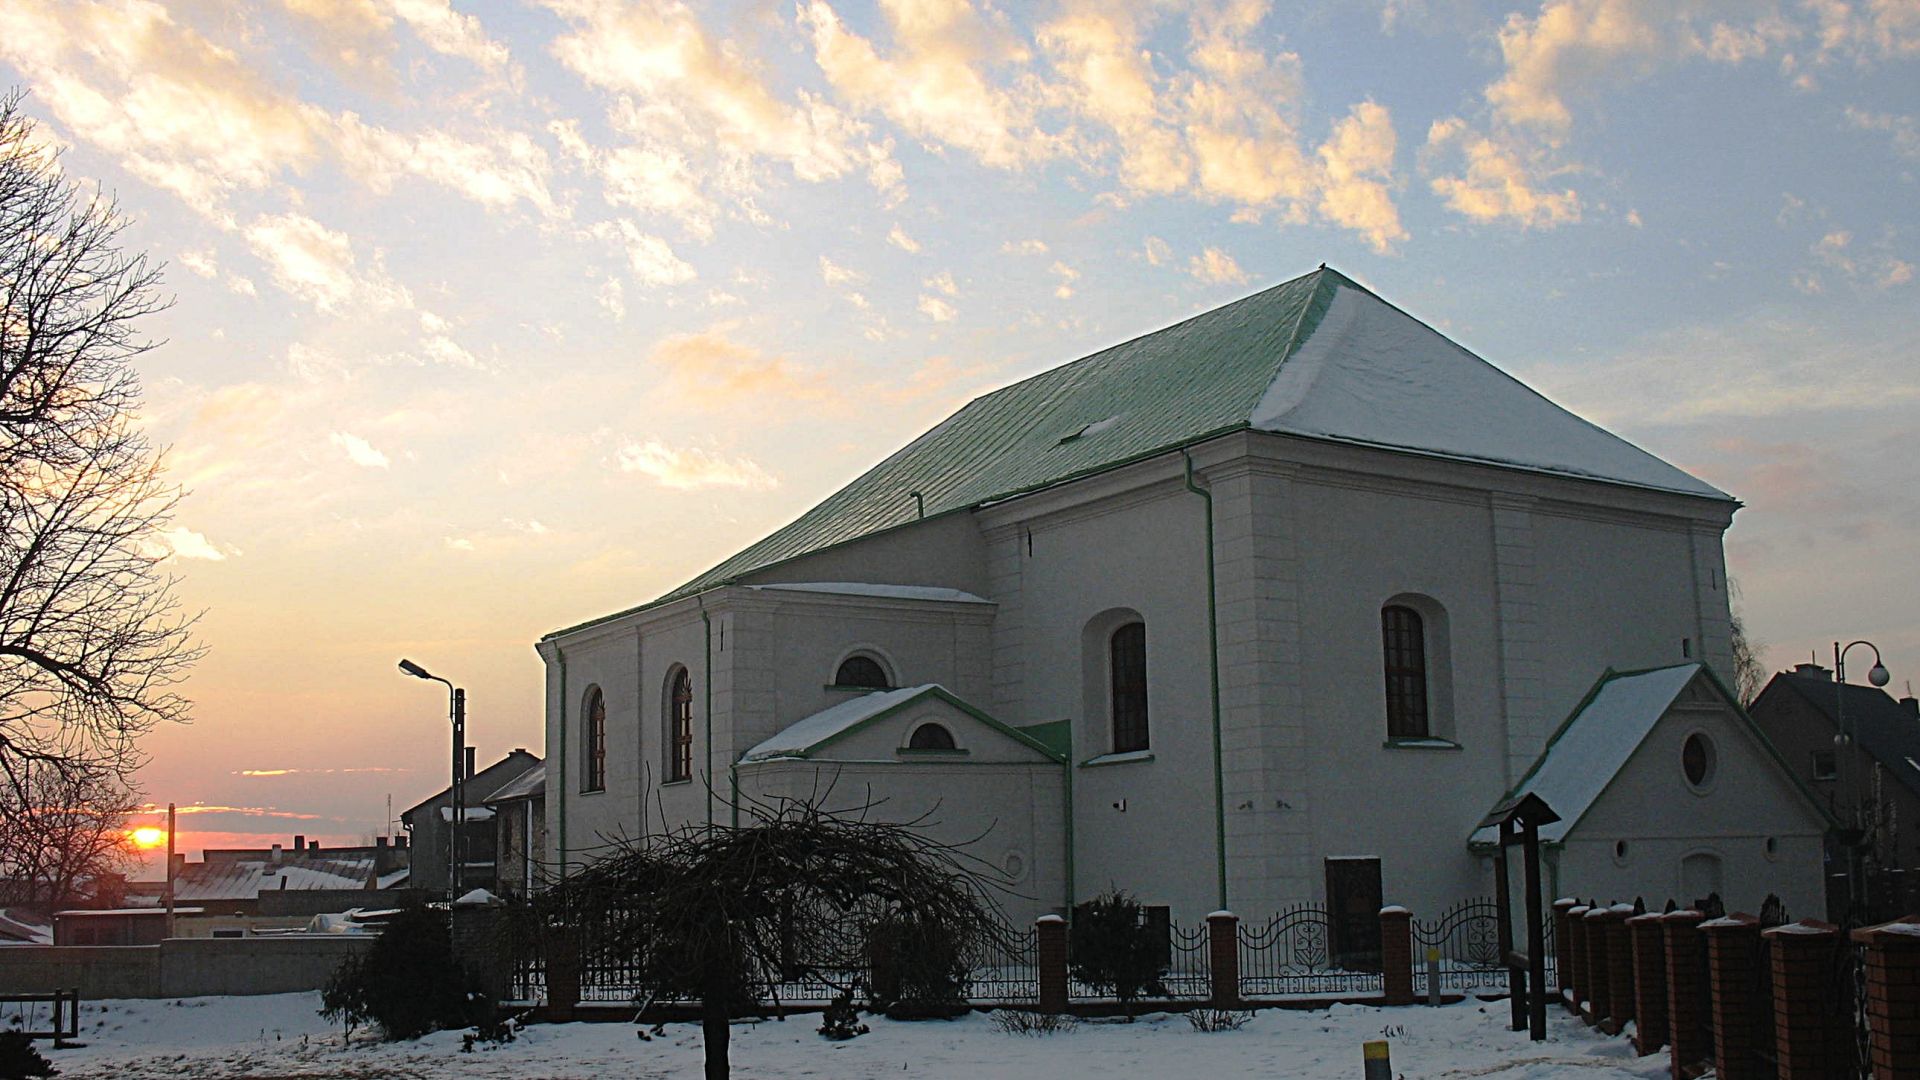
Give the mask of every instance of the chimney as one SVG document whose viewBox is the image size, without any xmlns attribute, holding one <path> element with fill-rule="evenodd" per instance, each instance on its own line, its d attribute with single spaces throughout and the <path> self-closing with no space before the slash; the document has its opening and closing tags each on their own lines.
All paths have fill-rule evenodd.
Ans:
<svg viewBox="0 0 1920 1080">
<path fill-rule="evenodd" d="M 472 778 L 475 774 L 476 748 L 470 746 L 465 748 L 465 757 L 464 766 L 466 778 Z"/>
<path fill-rule="evenodd" d="M 405 835 L 396 835 L 393 839 L 395 850 L 404 851 L 408 849 L 409 836 Z"/>
<path fill-rule="evenodd" d="M 384 836 L 375 837 L 375 847 L 377 852 L 383 852 L 388 848 L 389 838 Z"/>
<path fill-rule="evenodd" d="M 271 846 L 270 862 L 277 865 L 281 862 L 283 853 L 282 845 L 276 843 Z"/>
<path fill-rule="evenodd" d="M 1793 668 L 1792 673 L 1799 676 L 1826 681 L 1832 681 L 1832 671 L 1815 663 L 1799 663 Z"/>
<path fill-rule="evenodd" d="M 308 853 L 316 853 L 320 851 L 321 847 L 320 841 L 316 840 L 309 841 L 307 849 Z"/>
<path fill-rule="evenodd" d="M 292 841 L 291 850 L 296 853 L 303 851 L 306 847 L 305 837 L 299 834 L 295 834 Z"/>
<path fill-rule="evenodd" d="M 1920 719 L 1920 700 L 1912 696 L 1900 698 L 1898 702 L 1910 718 Z"/>
</svg>

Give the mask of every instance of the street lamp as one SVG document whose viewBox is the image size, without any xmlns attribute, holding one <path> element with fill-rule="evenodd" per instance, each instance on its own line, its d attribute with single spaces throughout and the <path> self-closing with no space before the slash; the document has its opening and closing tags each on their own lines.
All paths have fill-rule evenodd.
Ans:
<svg viewBox="0 0 1920 1080">
<path fill-rule="evenodd" d="M 464 756 L 465 692 L 446 679 L 433 675 L 421 666 L 403 658 L 397 664 L 403 673 L 421 679 L 440 682 L 449 688 L 449 715 L 452 731 L 452 758 L 450 791 L 447 888 L 449 902 L 458 898 L 460 884 L 460 836 L 465 816 L 465 791 L 463 761 Z"/>
<path fill-rule="evenodd" d="M 1873 651 L 1874 663 L 1867 675 L 1868 683 L 1877 688 L 1886 686 L 1890 681 L 1890 674 L 1883 663 L 1877 646 L 1863 639 L 1846 644 L 1834 643 L 1834 670 L 1836 689 L 1836 722 L 1838 729 L 1835 741 L 1841 752 L 1837 755 L 1842 772 L 1840 786 L 1848 795 L 1852 810 L 1852 828 L 1846 831 L 1845 841 L 1848 851 L 1849 915 L 1859 916 L 1863 899 L 1861 886 L 1864 874 L 1863 851 L 1866 832 L 1861 813 L 1861 792 L 1852 790 L 1849 782 L 1852 772 L 1851 745 L 1854 741 L 1845 716 L 1846 685 L 1845 656 L 1853 647 L 1864 645 Z"/>
</svg>

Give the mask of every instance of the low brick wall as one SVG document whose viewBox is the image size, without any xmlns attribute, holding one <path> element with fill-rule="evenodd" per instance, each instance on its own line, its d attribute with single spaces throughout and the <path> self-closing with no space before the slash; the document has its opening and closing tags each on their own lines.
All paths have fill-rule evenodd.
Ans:
<svg viewBox="0 0 1920 1080">
<path fill-rule="evenodd" d="M 352 934 L 226 939 L 172 939 L 152 946 L 19 946 L 0 949 L 0 993 L 38 993 L 77 987 L 84 999 L 131 998 L 164 998 L 221 995 L 254 995 L 319 990 L 343 960 L 370 947 L 375 938 Z"/>
</svg>

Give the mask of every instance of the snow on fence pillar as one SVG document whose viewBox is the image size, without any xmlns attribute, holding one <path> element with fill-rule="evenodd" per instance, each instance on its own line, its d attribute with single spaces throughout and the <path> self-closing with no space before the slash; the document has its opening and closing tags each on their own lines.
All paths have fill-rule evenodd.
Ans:
<svg viewBox="0 0 1920 1080">
<path fill-rule="evenodd" d="M 509 954 L 502 901 L 484 890 L 476 889 L 450 905 L 450 934 L 454 956 L 482 991 L 497 1002 L 505 999 L 510 989 L 512 973 L 512 958 Z"/>
<path fill-rule="evenodd" d="M 1562 898 L 1555 901 L 1553 905 L 1555 932 L 1556 976 L 1557 984 L 1556 991 L 1564 1004 L 1569 989 L 1573 984 L 1574 965 L 1572 943 L 1570 939 L 1569 913 L 1579 902 L 1572 898 Z"/>
<path fill-rule="evenodd" d="M 1586 925 L 1584 916 L 1591 908 L 1587 905 L 1577 903 L 1567 910 L 1567 923 L 1561 936 L 1566 942 L 1566 956 L 1562 984 L 1568 991 L 1566 1006 L 1576 1017 L 1584 1014 L 1584 1003 L 1587 999 L 1589 970 L 1586 961 Z"/>
<path fill-rule="evenodd" d="M 1605 951 L 1607 967 L 1606 975 L 1609 989 L 1609 1013 L 1601 1028 L 1611 1034 L 1620 1034 L 1636 1017 L 1635 1000 L 1636 994 L 1631 939 L 1625 923 L 1635 913 L 1632 905 L 1618 904 L 1611 908 L 1604 922 L 1606 929 Z"/>
<path fill-rule="evenodd" d="M 1624 924 L 1632 956 L 1634 996 L 1633 1009 L 1636 1026 L 1634 1041 L 1638 1054 L 1644 1056 L 1653 1054 L 1666 1044 L 1668 1025 L 1666 956 L 1661 914 L 1648 913 L 1629 917 Z"/>
<path fill-rule="evenodd" d="M 1853 931 L 1852 940 L 1865 946 L 1870 1061 L 1875 1080 L 1889 1080 L 1920 1075 L 1920 915 L 1912 915 L 1893 923 Z"/>
<path fill-rule="evenodd" d="M 1379 913 L 1384 1003 L 1388 1005 L 1409 1005 L 1414 1003 L 1413 980 L 1413 960 L 1411 942 L 1411 913 L 1406 907 L 1391 905 L 1381 909 Z"/>
<path fill-rule="evenodd" d="M 1843 1009 L 1836 1007 L 1834 977 L 1841 942 L 1835 926 L 1805 919 L 1799 923 L 1767 929 L 1761 933 L 1771 947 L 1771 973 L 1778 1080 L 1808 1080 L 1845 1075 L 1852 1064 L 1849 1041 L 1852 1033 Z"/>
<path fill-rule="evenodd" d="M 1068 1003 L 1068 923 L 1060 915 L 1048 914 L 1036 919 L 1038 975 L 1038 1010 L 1048 1013 L 1064 1013 Z"/>
<path fill-rule="evenodd" d="M 1585 981 L 1583 986 L 1588 1006 L 1582 1016 L 1589 1025 L 1599 1025 L 1609 1017 L 1611 1009 L 1610 981 L 1608 971 L 1607 949 L 1609 937 L 1608 928 L 1612 913 L 1608 908 L 1595 904 L 1583 915 L 1585 950 L 1583 973 Z"/>
<path fill-rule="evenodd" d="M 1759 1000 L 1756 992 L 1760 926 L 1757 917 L 1739 913 L 1701 923 L 1700 928 L 1706 939 L 1711 996 L 1715 1072 L 1718 1080 L 1756 1080 L 1763 1075 L 1757 1044 L 1759 1009 L 1772 1007 L 1770 1002 Z"/>
<path fill-rule="evenodd" d="M 1211 1002 L 1216 1008 L 1235 1008 L 1241 1000 L 1238 942 L 1238 917 L 1230 911 L 1219 910 L 1207 915 L 1209 968 L 1210 976 Z"/>
<path fill-rule="evenodd" d="M 1707 1000 L 1704 940 L 1698 928 L 1705 917 L 1697 911 L 1681 910 L 1661 916 L 1667 966 L 1667 993 L 1671 1076 L 1676 1080 L 1685 1080 L 1698 1074 L 1697 1066 L 1711 1059 L 1712 1050 L 1705 1028 Z"/>
</svg>

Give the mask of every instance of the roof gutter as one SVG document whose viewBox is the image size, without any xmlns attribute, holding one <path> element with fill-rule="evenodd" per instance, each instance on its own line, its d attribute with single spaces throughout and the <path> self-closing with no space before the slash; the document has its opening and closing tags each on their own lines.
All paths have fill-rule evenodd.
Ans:
<svg viewBox="0 0 1920 1080">
<path fill-rule="evenodd" d="M 1186 489 L 1201 497 L 1206 503 L 1205 530 L 1211 709 L 1212 752 L 1216 838 L 1217 900 L 1219 910 L 1228 910 L 1227 859 L 1223 782 L 1222 725 L 1217 617 L 1217 587 L 1213 503 L 1210 491 L 1195 484 L 1193 462 L 1189 449 L 1181 447 L 1185 467 L 1184 478 Z"/>
</svg>

